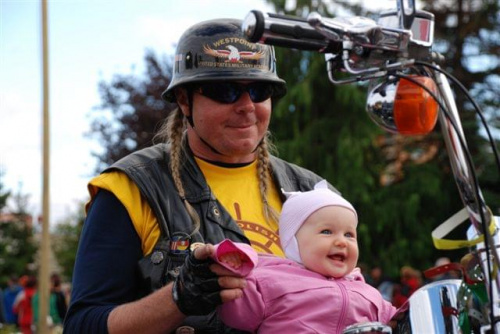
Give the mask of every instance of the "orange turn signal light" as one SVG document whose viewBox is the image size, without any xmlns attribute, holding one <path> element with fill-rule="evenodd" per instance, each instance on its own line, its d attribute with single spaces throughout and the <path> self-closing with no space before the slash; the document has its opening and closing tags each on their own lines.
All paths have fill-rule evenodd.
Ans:
<svg viewBox="0 0 500 334">
<path fill-rule="evenodd" d="M 398 84 L 394 101 L 393 112 L 394 122 L 398 132 L 405 135 L 422 135 L 431 132 L 434 128 L 437 121 L 439 108 L 438 104 L 432 96 L 425 89 L 414 83 L 401 77 Z M 437 88 L 434 80 L 428 77 L 420 76 L 413 76 L 412 78 L 432 91 L 437 96 Z"/>
</svg>

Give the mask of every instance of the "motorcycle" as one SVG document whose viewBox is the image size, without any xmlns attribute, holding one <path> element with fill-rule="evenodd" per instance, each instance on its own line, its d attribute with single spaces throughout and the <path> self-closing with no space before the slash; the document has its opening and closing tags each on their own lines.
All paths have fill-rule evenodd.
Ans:
<svg viewBox="0 0 500 334">
<path fill-rule="evenodd" d="M 415 0 L 397 0 L 397 8 L 380 14 L 378 22 L 364 17 L 326 18 L 314 12 L 304 18 L 251 11 L 243 21 L 242 30 L 250 42 L 324 53 L 328 78 L 334 85 L 368 82 L 367 112 L 373 121 L 387 131 L 407 135 L 425 135 L 432 131 L 438 121 L 439 122 L 455 180 L 464 208 L 436 228 L 432 233 L 434 244 L 439 249 L 467 248 L 468 252 L 460 262 L 429 269 L 425 274 L 429 277 L 451 270 L 461 272 L 462 279 L 451 279 L 430 283 L 417 290 L 399 310 L 390 324 L 370 323 L 355 324 L 345 329 L 344 334 L 371 333 L 500 333 L 500 259 L 497 251 L 500 241 L 498 230 L 500 218 L 493 215 L 482 195 L 473 163 L 465 138 L 450 82 L 456 85 L 469 99 L 480 116 L 492 147 L 500 171 L 500 162 L 493 138 L 480 108 L 459 81 L 440 67 L 443 57 L 432 50 L 434 31 L 434 14 L 415 9 Z M 468 223 L 467 240 L 450 240 L 445 237 L 462 223 Z M 338 73 L 346 74 L 339 78 Z"/>
</svg>

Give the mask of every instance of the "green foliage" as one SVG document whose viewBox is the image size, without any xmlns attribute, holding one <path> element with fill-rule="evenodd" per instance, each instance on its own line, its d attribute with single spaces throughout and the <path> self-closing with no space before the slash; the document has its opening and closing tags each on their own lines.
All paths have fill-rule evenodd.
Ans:
<svg viewBox="0 0 500 334">
<path fill-rule="evenodd" d="M 19 192 L 14 195 L 13 201 L 16 208 L 7 213 L 6 206 L 6 202 L 10 195 L 10 192 L 5 192 L 0 177 L 0 211 L 3 215 L 3 219 L 0 223 L 0 285 L 4 285 L 8 277 L 12 275 L 20 276 L 29 272 L 34 260 L 34 256 L 37 248 L 34 242 L 31 226 L 31 217 L 27 214 L 28 196 L 24 195 Z"/>
<path fill-rule="evenodd" d="M 11 221 L 0 223 L 0 276 L 3 280 L 14 274 L 20 276 L 30 271 L 29 265 L 33 263 L 34 255 L 36 251 L 36 247 L 33 241 L 32 231 L 23 219 L 22 217 L 14 217 Z M 0 283 L 4 284 L 7 282 L 3 281 Z"/>
<path fill-rule="evenodd" d="M 496 144 L 498 148 L 498 134 L 500 115 L 498 111 L 500 107 L 500 63 L 498 59 L 498 51 L 500 47 L 500 2 L 496 0 L 472 1 L 457 1 L 446 3 L 439 1 L 424 0 L 423 10 L 432 12 L 435 16 L 436 50 L 445 55 L 445 63 L 441 66 L 450 72 L 469 90 L 476 101 L 481 107 L 488 123 L 492 130 L 496 129 Z M 472 152 L 476 170 L 487 201 L 496 215 L 500 215 L 500 189 L 499 185 L 500 179 L 498 167 L 495 163 L 490 144 L 485 143 L 483 126 L 478 123 L 479 119 L 475 113 L 472 104 L 466 99 L 465 94 L 456 94 L 457 103 L 460 113 L 469 148 Z"/>
<path fill-rule="evenodd" d="M 82 203 L 81 210 L 70 217 L 63 223 L 56 225 L 55 229 L 51 236 L 53 241 L 52 246 L 55 255 L 58 263 L 62 271 L 62 275 L 66 281 L 71 281 L 72 279 L 74 265 L 75 263 L 79 240 L 85 217 Z"/>
<path fill-rule="evenodd" d="M 2 210 L 6 207 L 7 203 L 7 200 L 10 195 L 10 192 L 4 190 L 4 186 L 2 180 L 3 175 L 4 175 L 2 170 L 0 170 L 0 213 L 4 211 Z"/>
<path fill-rule="evenodd" d="M 434 248 L 431 237 L 432 230 L 462 207 L 442 140 L 437 129 L 427 138 L 406 138 L 401 145 L 395 135 L 382 135 L 382 131 L 373 124 L 365 112 L 365 88 L 355 85 L 334 86 L 327 79 L 326 65 L 323 55 L 276 47 L 278 73 L 288 84 L 288 94 L 275 105 L 271 127 L 281 157 L 312 170 L 324 177 L 340 190 L 357 208 L 360 219 L 359 232 L 360 260 L 370 265 L 380 264 L 385 272 L 396 277 L 402 265 L 410 265 L 421 270 L 431 267 L 438 256 L 448 256 L 457 262 L 463 251 L 443 252 Z M 493 203 L 499 203 L 498 170 L 494 167 L 491 152 L 484 149 L 484 140 L 478 133 L 477 119 L 464 116 L 463 121 L 474 157 L 478 163 L 481 181 L 486 181 L 485 197 Z M 283 1 L 268 1 L 274 5 L 277 13 L 305 17 L 310 11 L 317 11 L 326 17 L 331 16 L 326 10 L 338 10 L 340 5 L 358 15 L 374 16 L 357 5 L 351 7 L 347 1 L 324 2 L 297 1 L 297 8 L 285 10 Z M 460 59 L 443 49 L 443 53 L 452 58 L 445 68 L 468 74 L 459 78 L 468 88 L 477 87 L 487 88 L 470 72 L 464 72 Z M 455 52 L 464 46 L 462 38 L 476 37 L 476 44 L 480 42 L 475 34 L 482 29 L 476 25 L 466 35 L 456 31 L 459 27 L 449 30 L 443 35 L 437 34 L 437 38 L 453 36 Z M 388 183 L 381 183 L 382 178 L 394 165 L 401 175 Z M 441 1 L 428 1 L 448 16 L 455 14 Z M 392 151 L 398 153 L 393 158 L 376 142 L 383 137 Z M 422 163 L 418 161 L 418 156 L 427 154 L 432 156 Z M 440 15 L 441 22 L 438 28 L 451 21 Z M 465 107 L 464 99 L 457 99 L 458 107 Z M 466 238 L 463 230 L 456 238 Z M 437 144 L 438 152 L 432 154 L 432 149 Z M 493 25 L 498 27 L 498 17 Z M 490 89 L 488 96 L 495 96 Z"/>
<path fill-rule="evenodd" d="M 460 208 L 457 200 L 458 195 L 451 175 L 444 177 L 438 165 L 429 163 L 422 165 L 413 165 L 405 169 L 405 180 L 394 184 L 388 187 L 381 187 L 372 193 L 370 201 L 362 204 L 363 211 L 359 211 L 361 227 L 363 224 L 370 225 L 359 231 L 359 241 L 361 248 L 361 259 L 367 263 L 380 263 L 388 275 L 397 276 L 400 268 L 404 265 L 411 265 L 422 270 L 433 266 L 435 258 L 439 255 L 444 256 L 435 249 L 430 238 L 432 230 Z M 445 254 L 457 261 L 461 253 L 456 251 Z M 465 239 L 465 234 L 460 237 Z"/>
</svg>

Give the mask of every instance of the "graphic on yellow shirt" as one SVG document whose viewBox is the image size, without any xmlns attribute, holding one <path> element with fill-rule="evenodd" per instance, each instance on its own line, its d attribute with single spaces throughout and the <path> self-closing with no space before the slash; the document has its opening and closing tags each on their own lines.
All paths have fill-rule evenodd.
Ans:
<svg viewBox="0 0 500 334">
<path fill-rule="evenodd" d="M 236 214 L 235 219 L 239 227 L 243 230 L 245 234 L 251 241 L 251 245 L 257 252 L 262 253 L 281 255 L 282 253 L 279 238 L 277 232 L 260 224 L 241 220 L 241 215 L 240 208 L 238 203 L 234 203 L 234 207 Z"/>
<path fill-rule="evenodd" d="M 239 226 L 250 241 L 253 248 L 258 252 L 284 256 L 283 252 L 280 245 L 278 232 L 278 223 L 273 221 L 269 222 L 264 217 L 257 170 L 257 161 L 241 167 L 223 167 L 208 163 L 208 162 L 195 158 L 206 179 L 209 186 L 217 199 L 226 209 Z M 282 204 L 275 185 L 269 179 L 268 200 L 269 205 L 280 213 Z"/>
</svg>

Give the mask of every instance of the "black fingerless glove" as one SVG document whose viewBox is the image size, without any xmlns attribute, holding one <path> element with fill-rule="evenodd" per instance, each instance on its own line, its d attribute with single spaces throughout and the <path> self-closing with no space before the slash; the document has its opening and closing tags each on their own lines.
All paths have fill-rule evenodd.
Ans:
<svg viewBox="0 0 500 334">
<path fill-rule="evenodd" d="M 215 310 L 216 306 L 223 304 L 220 295 L 221 288 L 218 282 L 218 276 L 209 269 L 209 265 L 214 262 L 208 259 L 204 260 L 199 260 L 195 258 L 192 252 L 186 259 L 184 265 L 180 268 L 180 272 L 173 284 L 172 293 L 173 299 L 182 313 L 186 315 L 205 315 Z"/>
</svg>

